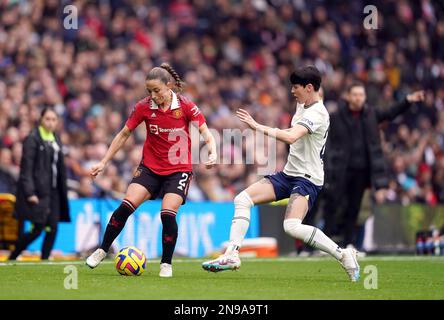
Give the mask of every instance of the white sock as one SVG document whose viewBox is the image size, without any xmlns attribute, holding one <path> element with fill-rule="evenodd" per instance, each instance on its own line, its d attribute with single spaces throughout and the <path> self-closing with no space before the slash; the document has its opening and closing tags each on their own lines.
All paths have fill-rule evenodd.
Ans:
<svg viewBox="0 0 444 320">
<path fill-rule="evenodd" d="M 230 232 L 230 239 L 229 244 L 225 253 L 231 253 L 240 249 L 243 240 L 247 232 L 249 226 L 250 220 L 250 208 L 255 205 L 246 191 L 242 191 L 241 193 L 234 198 L 235 210 L 234 216 L 232 222 Z"/>
<path fill-rule="evenodd" d="M 315 227 L 307 225 L 304 225 L 300 219 L 285 219 L 284 222 L 284 228 L 285 232 L 295 238 L 302 240 L 307 244 L 313 247 L 328 253 L 334 257 L 339 261 L 342 257 L 342 251 L 340 247 L 319 229 Z"/>
</svg>

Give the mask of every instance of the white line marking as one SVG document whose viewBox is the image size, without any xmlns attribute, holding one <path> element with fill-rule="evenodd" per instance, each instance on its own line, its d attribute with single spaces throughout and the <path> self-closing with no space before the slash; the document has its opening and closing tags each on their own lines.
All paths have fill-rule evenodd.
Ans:
<svg viewBox="0 0 444 320">
<path fill-rule="evenodd" d="M 357 259 L 362 262 L 379 261 L 429 261 L 444 262 L 444 257 L 435 257 L 431 256 L 427 257 L 415 256 L 368 256 L 368 257 Z M 242 258 L 242 261 L 249 262 L 267 262 L 271 263 L 278 262 L 304 262 L 329 261 L 334 261 L 334 258 L 328 257 L 290 257 L 268 258 Z M 24 261 L 4 262 L 0 262 L 0 267 L 5 266 L 23 266 L 46 265 L 85 265 L 85 260 L 74 260 L 72 261 L 32 261 L 28 262 Z M 200 264 L 209 258 L 195 259 L 189 258 L 191 259 L 174 259 L 172 263 L 191 263 Z M 160 259 L 149 259 L 146 263 L 153 264 L 160 263 Z M 100 264 L 110 264 L 115 263 L 111 260 L 106 260 Z"/>
</svg>

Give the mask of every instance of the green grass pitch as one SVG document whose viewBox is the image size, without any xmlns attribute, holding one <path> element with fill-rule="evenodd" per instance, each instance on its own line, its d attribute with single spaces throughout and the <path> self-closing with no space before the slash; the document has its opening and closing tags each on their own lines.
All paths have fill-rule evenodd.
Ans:
<svg viewBox="0 0 444 320">
<path fill-rule="evenodd" d="M 92 270 L 85 266 L 83 261 L 63 262 L 34 262 L 0 263 L 0 299 L 163 299 L 168 300 L 259 299 L 440 299 L 444 299 L 444 257 L 368 257 L 361 260 L 361 280 L 356 283 L 351 283 L 338 263 L 329 257 L 317 258 L 243 259 L 241 270 L 210 273 L 201 268 L 202 259 L 174 259 L 174 278 L 158 278 L 159 260 L 150 260 L 144 274 L 138 277 L 121 276 L 115 270 L 111 260 L 106 261 L 96 269 Z M 64 289 L 65 278 L 69 275 L 63 269 L 70 264 L 75 266 L 78 272 L 78 289 Z M 370 273 L 364 273 L 366 266 L 376 266 L 377 274 L 370 274 L 375 278 L 364 280 Z M 365 282 L 369 284 L 377 285 L 377 289 L 365 289 Z"/>
</svg>

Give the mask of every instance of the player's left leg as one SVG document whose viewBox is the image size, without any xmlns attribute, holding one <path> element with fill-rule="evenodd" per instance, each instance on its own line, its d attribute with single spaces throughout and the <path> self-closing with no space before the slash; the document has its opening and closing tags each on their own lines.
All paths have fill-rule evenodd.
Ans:
<svg viewBox="0 0 444 320">
<path fill-rule="evenodd" d="M 183 202 L 182 196 L 174 193 L 166 193 L 162 201 L 161 215 L 162 227 L 163 225 L 162 234 L 162 256 L 159 277 L 172 277 L 172 258 L 174 251 L 177 239 L 178 233 L 178 227 L 176 219 L 176 215 L 180 206 Z"/>
<path fill-rule="evenodd" d="M 356 259 L 356 253 L 349 249 L 342 249 L 319 229 L 309 225 L 301 224 L 309 209 L 309 201 L 310 193 L 302 185 L 299 189 L 300 193 L 292 193 L 290 197 L 285 216 L 284 223 L 283 223 L 285 232 L 293 237 L 301 240 L 305 243 L 313 247 L 328 253 L 337 259 L 342 265 L 348 274 L 351 281 L 357 281 L 359 278 L 359 266 Z"/>
<path fill-rule="evenodd" d="M 304 196 L 299 193 L 294 193 L 290 196 L 288 205 L 286 210 L 284 222 L 283 224 L 285 232 L 293 237 L 304 241 L 304 243 L 328 253 L 338 260 L 342 258 L 342 249 L 328 237 L 323 232 L 317 228 L 309 225 L 301 224 L 308 211 L 308 201 L 307 196 Z"/>
<path fill-rule="evenodd" d="M 186 202 L 188 191 L 192 178 L 192 172 L 179 172 L 163 177 L 162 184 L 162 193 L 164 194 L 161 207 L 162 233 L 162 256 L 159 277 L 172 277 L 172 259 L 178 235 L 178 227 L 176 219 L 176 215 L 180 206 Z"/>
</svg>

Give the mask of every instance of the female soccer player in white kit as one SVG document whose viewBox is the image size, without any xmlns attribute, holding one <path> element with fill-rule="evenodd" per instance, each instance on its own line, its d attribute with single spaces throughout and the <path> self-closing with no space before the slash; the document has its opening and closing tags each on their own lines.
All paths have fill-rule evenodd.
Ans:
<svg viewBox="0 0 444 320">
<path fill-rule="evenodd" d="M 252 128 L 286 143 L 290 145 L 290 150 L 284 170 L 267 176 L 253 184 L 234 198 L 235 212 L 231 225 L 229 246 L 224 254 L 214 260 L 203 262 L 202 267 L 206 270 L 214 272 L 240 269 L 241 262 L 238 253 L 243 240 L 249 226 L 250 210 L 253 205 L 289 198 L 283 226 L 287 234 L 331 255 L 339 261 L 353 282 L 358 280 L 360 268 L 356 258 L 357 254 L 356 250 L 341 248 L 320 230 L 315 227 L 303 224 L 302 221 L 313 205 L 324 182 L 323 155 L 329 127 L 329 115 L 320 96 L 321 75 L 314 66 L 305 66 L 292 73 L 290 79 L 292 86 L 291 91 L 297 102 L 297 109 L 291 123 L 291 128 L 282 130 L 258 124 L 247 111 L 240 109 L 237 113 L 238 118 Z"/>
</svg>

